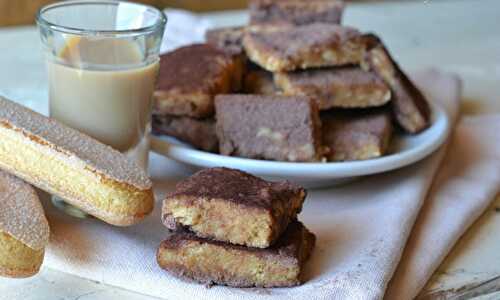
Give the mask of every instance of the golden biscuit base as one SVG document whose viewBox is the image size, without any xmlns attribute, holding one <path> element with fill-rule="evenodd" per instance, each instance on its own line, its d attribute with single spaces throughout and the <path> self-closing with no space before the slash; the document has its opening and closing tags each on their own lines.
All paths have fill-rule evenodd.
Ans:
<svg viewBox="0 0 500 300">
<path fill-rule="evenodd" d="M 271 247 L 266 249 L 249 248 L 200 238 L 190 233 L 176 233 L 168 237 L 160 246 L 157 253 L 158 265 L 176 276 L 209 285 L 214 284 L 226 285 L 236 287 L 287 287 L 299 285 L 303 280 L 301 275 L 303 266 L 312 253 L 315 243 L 315 236 L 310 232 L 299 222 L 295 221 L 289 225 L 286 231 L 277 243 Z"/>
<path fill-rule="evenodd" d="M 364 110 L 366 111 L 352 110 L 345 111 L 341 110 L 333 110 L 328 112 L 322 113 L 321 117 L 323 128 L 323 144 L 329 148 L 329 152 L 325 155 L 328 161 L 350 161 L 371 159 L 382 156 L 387 152 L 392 135 L 393 129 L 390 114 L 387 109 Z"/>
<path fill-rule="evenodd" d="M 114 225 L 125 226 L 137 223 L 152 211 L 154 203 L 152 184 L 146 173 L 123 154 L 105 145 L 90 137 L 49 118 L 32 111 L 20 105 L 0 97 L 0 168 L 52 194 L 59 196 L 69 203 L 106 222 Z"/>
<path fill-rule="evenodd" d="M 318 67 L 336 66 L 350 64 L 359 64 L 365 52 L 365 44 L 361 38 L 360 32 L 353 28 L 344 26 L 319 23 L 301 26 L 251 26 L 246 31 L 243 40 L 243 45 L 250 60 L 267 70 L 273 72 L 281 72 Z"/>
<path fill-rule="evenodd" d="M 243 60 L 238 56 L 233 56 L 211 45 L 205 44 L 195 44 L 177 49 L 161 56 L 158 82 L 154 97 L 154 109 L 157 113 L 178 116 L 186 116 L 198 118 L 212 117 L 214 111 L 214 96 L 218 94 L 224 94 L 240 89 L 243 71 Z"/>
<path fill-rule="evenodd" d="M 365 71 L 358 67 L 349 66 L 351 67 L 344 67 L 304 70 L 304 71 L 285 73 L 276 73 L 274 76 L 275 84 L 283 91 L 285 95 L 292 95 L 309 96 L 317 101 L 320 110 L 324 110 L 332 108 L 361 108 L 381 106 L 389 102 L 391 98 L 391 92 L 388 86 L 374 73 Z"/>
<path fill-rule="evenodd" d="M 201 171 L 178 184 L 175 191 L 167 196 L 163 203 L 162 217 L 165 225 L 171 230 L 188 229 L 198 236 L 251 247 L 266 248 L 273 244 L 301 210 L 306 194 L 304 189 L 286 182 L 268 182 L 244 172 L 223 168 L 214 168 Z"/>
<path fill-rule="evenodd" d="M 44 249 L 35 250 L 29 247 L 5 232 L 0 231 L 0 276 L 16 278 L 23 278 L 32 276 L 38 273 L 44 258 Z"/>
</svg>

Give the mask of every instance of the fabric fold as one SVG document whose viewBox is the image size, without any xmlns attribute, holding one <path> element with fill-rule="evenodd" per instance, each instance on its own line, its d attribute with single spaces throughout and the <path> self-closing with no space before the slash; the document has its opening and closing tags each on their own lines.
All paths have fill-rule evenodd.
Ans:
<svg viewBox="0 0 500 300">
<path fill-rule="evenodd" d="M 391 282 L 387 292 L 386 299 L 412 299 L 416 297 L 442 261 L 458 240 L 472 224 L 488 207 L 495 198 L 500 189 L 500 142 L 497 137 L 500 129 L 500 115 L 486 115 L 484 116 L 466 117 L 461 120 L 454 134 L 446 160 L 439 172 L 428 197 L 419 215 L 411 236 L 406 246 L 403 257 Z"/>
<path fill-rule="evenodd" d="M 415 164 L 396 171 L 366 177 L 343 187 L 311 191 L 299 219 L 317 236 L 317 246 L 305 270 L 306 283 L 298 287 L 283 289 L 236 289 L 218 286 L 208 289 L 198 284 L 179 280 L 159 268 L 155 259 L 156 248 L 166 235 L 166 230 L 161 223 L 159 214 L 160 201 L 153 214 L 140 224 L 129 228 L 116 228 L 92 219 L 80 220 L 69 217 L 47 205 L 47 213 L 52 229 L 51 241 L 46 258 L 46 266 L 82 277 L 165 299 L 216 299 L 223 298 L 246 299 L 368 299 L 381 299 L 401 257 L 406 243 L 444 154 L 444 147 L 431 156 Z M 417 74 L 414 79 L 432 101 L 437 101 L 446 107 L 451 119 L 455 119 L 459 108 L 460 82 L 456 77 L 433 70 Z M 174 183 L 188 174 L 190 169 L 153 154 L 151 165 L 157 199 L 161 200 L 164 194 L 173 188 Z"/>
</svg>

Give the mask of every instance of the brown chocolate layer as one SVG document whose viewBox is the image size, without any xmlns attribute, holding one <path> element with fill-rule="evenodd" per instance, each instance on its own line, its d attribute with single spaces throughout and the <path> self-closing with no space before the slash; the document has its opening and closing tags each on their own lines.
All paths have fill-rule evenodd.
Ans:
<svg viewBox="0 0 500 300">
<path fill-rule="evenodd" d="M 254 207 L 258 207 L 266 209 L 273 209 L 273 202 L 285 202 L 294 197 L 303 193 L 305 196 L 305 189 L 286 181 L 282 182 L 269 182 L 245 172 L 233 169 L 223 168 L 212 168 L 200 171 L 186 179 L 178 183 L 174 192 L 166 197 L 190 196 L 209 199 L 214 198 L 221 199 L 236 203 L 245 206 Z"/>
<path fill-rule="evenodd" d="M 155 111 L 164 114 L 202 118 L 213 116 L 214 111 L 213 102 L 214 95 L 222 93 L 228 93 L 240 88 L 241 82 L 243 61 L 207 44 L 196 44 L 183 47 L 161 56 L 159 76 L 155 96 Z"/>
<path fill-rule="evenodd" d="M 202 119 L 198 119 L 187 117 L 180 117 L 154 113 L 152 117 L 152 125 L 153 133 L 159 135 L 169 135 L 189 144 L 198 149 L 211 152 L 218 152 L 218 141 L 215 130 L 215 120 L 212 118 Z"/>
<path fill-rule="evenodd" d="M 216 99 L 216 115 L 217 121 L 216 130 L 220 145 L 220 154 L 259 159 L 263 159 L 283 161 L 297 161 L 304 162 L 321 160 L 321 127 L 318 110 L 315 102 L 307 97 L 297 97 L 254 95 L 219 95 Z"/>
<path fill-rule="evenodd" d="M 210 92 L 212 87 L 211 78 L 220 76 L 231 63 L 231 58 L 224 52 L 210 45 L 204 44 L 196 44 L 194 45 L 186 46 L 165 54 L 160 57 L 160 68 L 157 89 L 162 90 L 178 89 L 185 91 L 200 90 Z"/>
</svg>

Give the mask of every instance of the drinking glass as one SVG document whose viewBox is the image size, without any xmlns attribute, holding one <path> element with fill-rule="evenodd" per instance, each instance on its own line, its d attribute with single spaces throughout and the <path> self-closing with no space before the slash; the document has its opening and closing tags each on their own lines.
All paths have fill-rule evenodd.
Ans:
<svg viewBox="0 0 500 300">
<path fill-rule="evenodd" d="M 38 13 L 36 19 L 46 59 L 49 83 L 49 108 L 50 116 L 69 126 L 81 131 L 118 150 L 136 162 L 147 171 L 151 122 L 152 97 L 159 69 L 159 51 L 166 23 L 166 17 L 161 11 L 151 6 L 121 1 L 102 1 L 80 0 L 60 2 L 43 7 Z M 64 206 L 66 211 L 74 216 L 82 213 L 59 200 L 54 201 L 57 206 Z"/>
</svg>

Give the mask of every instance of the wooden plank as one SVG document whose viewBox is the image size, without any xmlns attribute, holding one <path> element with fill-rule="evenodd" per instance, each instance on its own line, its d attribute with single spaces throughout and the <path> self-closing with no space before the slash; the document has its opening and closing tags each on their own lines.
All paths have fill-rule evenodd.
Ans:
<svg viewBox="0 0 500 300">
<path fill-rule="evenodd" d="M 29 24 L 33 24 L 35 19 L 36 12 L 43 6 L 58 1 L 50 0 L 0 0 L 0 26 L 7 26 Z M 153 5 L 159 8 L 172 7 L 196 11 L 204 11 L 243 8 L 247 6 L 247 0 L 220 0 L 216 1 L 196 0 L 134 0 L 137 2 Z"/>
</svg>

